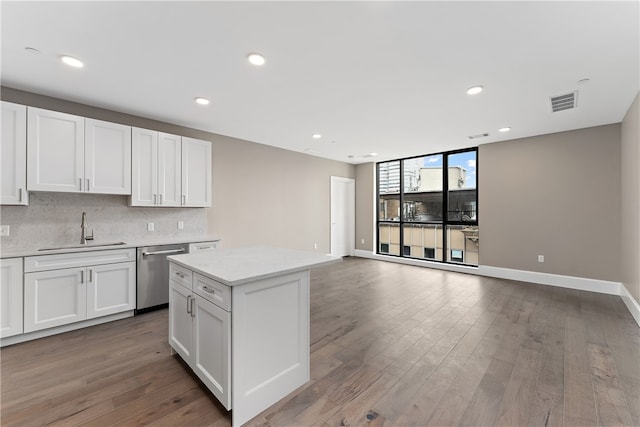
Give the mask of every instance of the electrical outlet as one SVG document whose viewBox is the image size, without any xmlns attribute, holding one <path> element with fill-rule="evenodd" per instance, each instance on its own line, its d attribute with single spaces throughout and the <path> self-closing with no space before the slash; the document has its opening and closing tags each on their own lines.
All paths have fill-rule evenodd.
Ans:
<svg viewBox="0 0 640 427">
<path fill-rule="evenodd" d="M 9 236 L 10 234 L 10 226 L 8 225 L 1 225 L 0 228 L 0 236 Z"/>
<path fill-rule="evenodd" d="M 177 228 L 181 230 L 184 229 L 184 222 L 182 221 L 178 221 L 177 226 Z"/>
<path fill-rule="evenodd" d="M 544 255 L 538 255 L 538 262 L 540 263 L 544 263 Z"/>
<path fill-rule="evenodd" d="M 147 225 L 147 230 L 150 231 L 154 231 L 155 229 L 155 227 L 153 222 L 149 222 Z"/>
</svg>

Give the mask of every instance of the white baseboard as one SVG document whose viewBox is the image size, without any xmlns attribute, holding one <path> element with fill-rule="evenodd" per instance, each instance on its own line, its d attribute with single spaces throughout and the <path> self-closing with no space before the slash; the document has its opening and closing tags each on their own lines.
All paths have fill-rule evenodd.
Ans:
<svg viewBox="0 0 640 427">
<path fill-rule="evenodd" d="M 615 295 L 620 295 L 620 289 L 622 285 L 620 282 L 616 282 L 594 279 L 553 274 L 519 270 L 488 266 L 478 266 L 478 273 L 479 275 L 540 284 L 587 291 Z"/>
<path fill-rule="evenodd" d="M 566 288 L 620 296 L 638 325 L 640 326 L 640 306 L 622 283 L 602 280 L 578 277 L 511 269 L 488 266 L 469 267 L 390 256 L 382 255 L 363 250 L 355 250 L 355 256 L 359 257 L 405 264 L 485 276 Z"/>
<path fill-rule="evenodd" d="M 621 290 L 620 294 L 621 298 L 625 304 L 638 325 L 640 326 L 640 305 L 630 293 L 624 285 L 621 285 Z"/>
</svg>

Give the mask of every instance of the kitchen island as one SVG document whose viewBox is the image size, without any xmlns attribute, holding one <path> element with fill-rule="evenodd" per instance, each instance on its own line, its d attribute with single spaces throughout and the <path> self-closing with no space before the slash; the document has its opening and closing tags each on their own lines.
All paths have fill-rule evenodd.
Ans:
<svg viewBox="0 0 640 427">
<path fill-rule="evenodd" d="M 169 343 L 232 415 L 232 427 L 240 426 L 308 381 L 310 377 L 309 306 L 309 269 L 336 262 L 341 258 L 317 253 L 270 247 L 250 247 L 202 253 L 170 256 Z"/>
</svg>

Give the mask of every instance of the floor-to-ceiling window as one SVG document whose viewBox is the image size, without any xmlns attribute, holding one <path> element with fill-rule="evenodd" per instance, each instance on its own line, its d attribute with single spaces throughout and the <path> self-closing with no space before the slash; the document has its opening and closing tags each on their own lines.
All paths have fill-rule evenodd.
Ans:
<svg viewBox="0 0 640 427">
<path fill-rule="evenodd" d="M 378 253 L 396 256 L 459 264 L 478 265 L 478 251 L 479 245 L 477 207 L 477 148 L 464 150 L 440 153 L 377 163 L 377 193 Z"/>
</svg>

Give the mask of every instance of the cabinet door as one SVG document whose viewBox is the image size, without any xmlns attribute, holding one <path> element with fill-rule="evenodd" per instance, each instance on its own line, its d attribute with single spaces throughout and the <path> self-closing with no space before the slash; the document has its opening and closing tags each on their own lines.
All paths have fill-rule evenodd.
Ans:
<svg viewBox="0 0 640 427">
<path fill-rule="evenodd" d="M 127 263 L 108 264 L 88 267 L 87 272 L 88 276 L 86 285 L 87 293 L 87 319 L 118 313 L 135 309 L 136 285 L 135 262 L 125 262 Z"/>
<path fill-rule="evenodd" d="M 131 206 L 153 206 L 157 203 L 158 187 L 158 132 L 139 128 L 132 128 L 132 179 Z"/>
<path fill-rule="evenodd" d="M 27 111 L 28 118 L 27 127 L 27 190 L 34 191 L 83 192 L 85 188 L 84 177 L 84 118 L 78 116 L 29 107 Z"/>
<path fill-rule="evenodd" d="M 80 321 L 86 320 L 86 287 L 85 283 L 86 275 L 86 268 L 73 268 L 24 274 L 24 332 L 30 332 Z"/>
<path fill-rule="evenodd" d="M 193 339 L 191 310 L 192 302 L 192 298 L 191 290 L 172 280 L 170 282 L 169 309 L 169 344 L 186 362 L 190 361 L 192 353 L 192 343 Z"/>
<path fill-rule="evenodd" d="M 28 205 L 28 196 L 26 182 L 26 152 L 27 146 L 26 131 L 26 106 L 6 102 L 2 102 L 2 126 L 0 146 L 0 170 L 1 174 L 0 191 L 0 204 L 5 205 Z"/>
<path fill-rule="evenodd" d="M 23 273 L 22 258 L 1 259 L 0 262 L 0 331 L 0 338 L 3 338 L 23 333 Z"/>
<path fill-rule="evenodd" d="M 231 408 L 230 378 L 231 366 L 230 352 L 231 346 L 230 336 L 231 332 L 231 317 L 230 313 L 199 296 L 194 294 L 195 300 L 193 325 L 194 331 L 194 350 L 192 364 L 194 371 L 207 387 L 227 410 Z"/>
<path fill-rule="evenodd" d="M 85 191 L 94 193 L 113 194 L 131 194 L 131 127 L 113 123 L 90 119 L 85 119 Z"/>
<path fill-rule="evenodd" d="M 211 173 L 212 169 L 211 146 L 211 142 L 186 137 L 182 137 L 182 205 L 188 207 L 211 207 Z"/>
<path fill-rule="evenodd" d="M 181 206 L 181 137 L 159 132 L 158 137 L 158 204 L 164 207 L 177 206 Z"/>
</svg>

